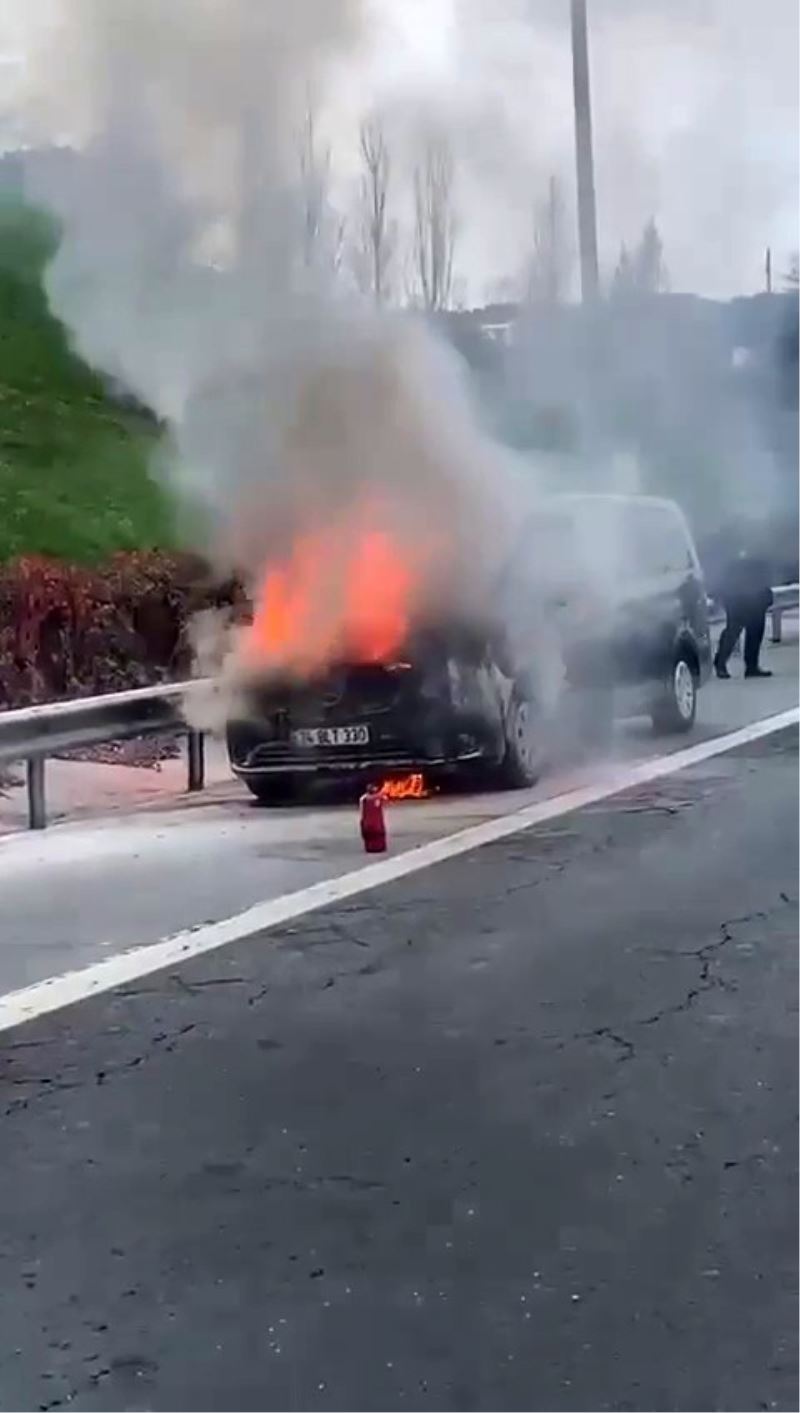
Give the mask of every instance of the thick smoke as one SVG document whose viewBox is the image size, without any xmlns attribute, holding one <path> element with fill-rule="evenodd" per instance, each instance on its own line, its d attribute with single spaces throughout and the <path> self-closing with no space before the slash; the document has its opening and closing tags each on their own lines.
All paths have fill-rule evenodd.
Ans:
<svg viewBox="0 0 800 1413">
<path fill-rule="evenodd" d="M 231 105 L 225 76 L 238 71 L 260 114 L 275 99 L 278 132 L 289 133 L 284 99 L 326 71 L 325 92 L 335 88 L 334 154 L 354 180 L 352 126 L 377 98 L 394 110 L 392 133 L 396 154 L 412 136 L 420 109 L 437 114 L 450 133 L 459 165 L 459 204 L 463 218 L 457 262 L 468 302 L 482 303 L 503 280 L 517 278 L 529 253 L 531 216 L 553 172 L 571 193 L 574 167 L 568 0 L 365 0 L 361 7 L 345 7 L 337 0 L 288 7 L 271 0 L 230 5 L 230 26 L 219 37 L 220 69 L 209 74 L 206 92 L 205 150 L 193 183 L 202 191 L 219 184 L 221 167 L 234 174 L 218 119 Z M 773 248 L 776 273 L 785 270 L 797 245 L 798 159 L 797 0 L 764 0 L 755 20 L 750 0 L 592 0 L 589 13 L 601 266 L 610 274 L 623 242 L 633 243 L 647 220 L 655 216 L 665 242 L 673 288 L 724 298 L 762 288 L 765 246 Z M 146 111 L 174 77 L 172 111 L 183 107 L 188 75 L 197 72 L 203 39 L 218 18 L 205 0 L 142 4 L 133 35 L 127 4 L 62 0 L 12 1 L 0 9 L 0 61 L 34 49 L 30 63 L 5 63 L 0 101 L 0 143 L 34 138 L 59 139 L 83 139 L 98 114 L 98 88 L 118 93 L 126 72 L 147 74 Z M 36 50 L 33 40 L 56 24 L 55 41 Z M 119 61 L 102 76 L 99 62 L 113 50 Z M 271 29 L 266 55 L 257 37 Z M 252 79 L 253 69 L 264 71 L 264 87 Z M 122 16 L 111 47 L 108 31 Z"/>
<path fill-rule="evenodd" d="M 28 108 L 33 136 L 61 134 L 81 149 L 81 161 L 65 170 L 60 189 L 48 171 L 40 196 L 63 218 L 65 238 L 50 274 L 49 295 L 88 360 L 118 373 L 157 412 L 177 420 L 191 391 L 215 370 L 252 353 L 276 293 L 286 291 L 288 264 L 297 245 L 296 140 L 306 96 L 321 73 L 334 73 L 361 38 L 361 8 L 356 0 L 301 0 L 290 9 L 221 0 L 122 0 L 110 7 L 101 0 L 74 0 L 52 12 L 56 20 L 28 60 Z"/>
<path fill-rule="evenodd" d="M 133 391 L 165 421 L 170 439 L 165 469 L 208 553 L 221 569 L 239 571 L 257 592 L 265 570 L 303 536 L 332 535 L 335 551 L 326 570 L 324 614 L 335 620 L 345 588 L 343 568 L 356 522 L 392 536 L 413 579 L 410 607 L 422 619 L 434 605 L 477 613 L 500 537 L 492 522 L 503 458 L 480 436 L 451 358 L 421 326 L 359 306 L 343 292 L 320 217 L 309 233 L 309 170 L 299 180 L 298 139 L 310 102 L 322 114 L 356 73 L 368 72 L 378 19 L 369 0 L 295 0 L 291 7 L 234 0 L 73 0 L 31 61 L 31 114 L 50 132 L 64 132 L 82 151 L 58 187 L 48 173 L 39 196 L 62 218 L 63 240 L 48 275 L 49 298 L 85 357 Z M 327 621 L 304 626 L 321 643 L 329 638 Z"/>
<path fill-rule="evenodd" d="M 69 141 L 81 152 L 75 163 L 39 166 L 39 197 L 62 218 L 64 237 L 47 279 L 50 299 L 84 356 L 151 406 L 168 429 L 165 468 L 191 530 L 221 569 L 237 569 L 257 591 L 266 568 L 299 539 L 333 546 L 317 640 L 327 644 L 345 587 L 338 571 L 365 516 L 380 534 L 390 528 L 413 578 L 412 610 L 422 620 L 434 605 L 473 617 L 484 611 L 522 494 L 501 453 L 480 432 L 450 355 L 405 316 L 380 314 L 353 301 L 337 271 L 337 233 L 325 205 L 325 142 L 383 97 L 399 144 L 430 120 L 448 132 L 459 163 L 460 259 L 470 262 L 470 228 L 481 232 L 496 269 L 508 253 L 494 238 L 516 203 L 529 214 L 537 182 L 573 166 L 567 5 L 547 0 L 294 0 L 293 5 L 237 0 L 40 0 L 38 42 L 30 42 L 17 128 L 25 141 Z M 571 415 L 567 448 L 602 487 L 598 466 L 623 451 L 634 470 L 624 489 L 662 489 L 661 469 L 698 524 L 717 514 L 720 496 L 695 489 L 710 482 L 772 498 L 771 467 L 734 381 L 708 388 L 717 362 L 716 335 L 695 327 L 667 328 L 651 301 L 648 328 L 622 308 L 593 331 L 574 307 L 522 335 L 506 371 L 527 416 L 533 406 Z M 632 19 L 623 0 L 611 0 L 592 17 L 599 217 L 606 261 L 651 213 L 660 220 L 668 253 L 688 269 L 684 246 L 708 252 L 702 206 L 737 184 L 707 161 L 708 145 L 726 132 L 731 171 L 757 168 L 749 142 L 728 119 L 738 88 L 725 68 L 741 33 L 744 0 L 647 0 Z M 628 42 L 672 77 L 648 110 L 652 131 L 632 111 L 609 109 Z M 425 37 L 416 84 L 392 70 L 392 34 L 400 19 Z M 310 104 L 319 120 L 321 169 L 299 161 L 298 145 Z M 641 168 L 661 182 L 633 182 L 637 201 L 626 207 L 628 174 Z M 221 644 L 205 635 L 202 658 L 219 662 Z M 702 171 L 692 159 L 695 130 L 703 136 Z M 672 132 L 664 115 L 681 109 L 680 131 Z M 686 202 L 686 231 L 669 226 Z M 678 171 L 670 156 L 676 143 L 685 156 Z M 695 57 L 690 74 L 683 60 L 688 42 Z"/>
</svg>

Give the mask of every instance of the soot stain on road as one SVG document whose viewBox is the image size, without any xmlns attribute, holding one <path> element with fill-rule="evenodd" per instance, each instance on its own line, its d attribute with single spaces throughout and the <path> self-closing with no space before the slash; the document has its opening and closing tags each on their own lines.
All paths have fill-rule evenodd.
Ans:
<svg viewBox="0 0 800 1413">
<path fill-rule="evenodd" d="M 0 1404 L 7 1408 L 245 1407 L 646 1408 L 796 1407 L 793 1205 L 796 1021 L 793 1006 L 796 793 L 782 752 L 735 758 L 713 783 L 697 771 L 663 788 L 682 808 L 641 810 L 633 795 L 451 863 L 18 1031 L 4 1044 L 4 1164 L 1 1176 L 4 1353 L 0 1356 Z"/>
</svg>

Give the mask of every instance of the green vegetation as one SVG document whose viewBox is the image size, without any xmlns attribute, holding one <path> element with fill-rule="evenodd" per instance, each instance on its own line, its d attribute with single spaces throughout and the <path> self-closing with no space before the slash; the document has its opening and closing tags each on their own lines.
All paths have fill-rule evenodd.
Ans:
<svg viewBox="0 0 800 1413">
<path fill-rule="evenodd" d="M 165 496 L 148 474 L 148 461 L 155 442 L 155 427 L 146 414 L 125 407 L 111 397 L 100 379 L 70 350 L 64 329 L 49 312 L 42 285 L 42 273 L 57 243 L 57 230 L 47 217 L 8 198 L 0 201 L 0 561 L 22 554 L 46 554 L 77 562 L 92 562 L 118 550 L 168 548 L 173 542 L 172 516 Z"/>
</svg>

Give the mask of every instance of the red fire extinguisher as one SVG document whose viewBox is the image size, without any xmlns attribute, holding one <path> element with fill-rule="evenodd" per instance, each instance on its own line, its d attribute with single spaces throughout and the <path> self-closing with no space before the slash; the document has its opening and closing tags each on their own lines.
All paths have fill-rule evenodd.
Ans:
<svg viewBox="0 0 800 1413">
<path fill-rule="evenodd" d="M 384 801 L 378 785 L 370 784 L 360 799 L 359 811 L 360 819 L 360 830 L 364 848 L 367 853 L 381 853 L 387 851 L 387 834 L 384 810 Z"/>
</svg>

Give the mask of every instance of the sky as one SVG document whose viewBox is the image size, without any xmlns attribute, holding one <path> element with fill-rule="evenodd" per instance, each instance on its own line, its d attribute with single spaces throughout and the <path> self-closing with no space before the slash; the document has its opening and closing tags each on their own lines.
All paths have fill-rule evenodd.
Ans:
<svg viewBox="0 0 800 1413">
<path fill-rule="evenodd" d="M 622 242 L 633 243 L 651 216 L 660 226 L 672 288 L 723 297 L 763 288 L 765 247 L 771 246 L 778 277 L 798 245 L 798 0 L 588 0 L 599 241 L 602 268 L 610 273 Z M 410 173 L 423 125 L 433 122 L 448 132 L 458 163 L 456 272 L 460 297 L 470 304 L 515 287 L 529 247 L 534 211 L 553 173 L 559 178 L 570 217 L 575 215 L 569 0 L 361 0 L 370 21 L 369 42 L 356 47 L 325 95 L 324 125 L 333 149 L 337 199 L 346 207 L 357 183 L 356 132 L 362 110 L 374 104 L 384 111 L 395 158 L 395 211 L 402 224 L 408 213 Z M 0 0 L 0 146 L 28 136 L 32 87 L 43 100 L 36 48 L 51 21 L 66 14 L 77 0 Z M 50 130 L 38 121 L 37 139 L 64 139 L 64 121 L 52 118 Z"/>
</svg>

